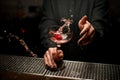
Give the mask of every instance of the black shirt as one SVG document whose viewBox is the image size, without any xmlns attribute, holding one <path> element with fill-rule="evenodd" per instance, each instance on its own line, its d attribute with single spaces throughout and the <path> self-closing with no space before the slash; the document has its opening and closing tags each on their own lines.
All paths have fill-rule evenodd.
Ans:
<svg viewBox="0 0 120 80">
<path fill-rule="evenodd" d="M 48 32 L 50 27 L 52 27 L 52 25 L 61 25 L 61 23 L 60 19 L 63 18 L 69 18 L 73 19 L 73 23 L 70 27 L 71 29 L 74 33 L 73 37 L 71 41 L 65 44 L 62 44 L 61 48 L 64 52 L 65 57 L 64 58 L 64 59 L 79 60 L 85 60 L 87 58 L 91 58 L 91 59 L 97 55 L 99 51 L 98 50 L 96 46 L 98 46 L 98 45 L 104 36 L 106 31 L 108 27 L 107 19 L 108 11 L 108 5 L 106 0 L 44 0 L 43 9 L 43 14 L 42 23 L 39 27 L 41 31 L 41 35 L 42 43 L 46 49 L 50 47 L 55 47 L 56 45 L 54 42 L 50 41 L 49 37 L 48 39 Z M 80 31 L 78 27 L 78 21 L 85 15 L 87 15 L 88 19 L 88 21 L 92 24 L 95 29 L 96 32 L 94 41 L 83 49 L 81 51 L 81 47 L 77 45 L 77 41 L 80 37 L 79 35 Z"/>
</svg>

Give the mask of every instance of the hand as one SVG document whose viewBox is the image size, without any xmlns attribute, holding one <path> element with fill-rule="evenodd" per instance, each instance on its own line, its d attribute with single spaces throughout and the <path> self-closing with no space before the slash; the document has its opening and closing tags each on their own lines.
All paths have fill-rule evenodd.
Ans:
<svg viewBox="0 0 120 80">
<path fill-rule="evenodd" d="M 81 36 L 79 40 L 78 41 L 78 45 L 83 46 L 85 46 L 92 42 L 95 34 L 95 30 L 93 26 L 91 24 L 87 19 L 87 16 L 84 16 L 79 20 L 78 25 L 79 29 L 81 30 L 80 35 Z"/>
<path fill-rule="evenodd" d="M 46 51 L 44 55 L 44 59 L 45 65 L 51 68 L 57 68 L 57 66 L 56 62 L 57 62 L 63 59 L 63 51 L 62 50 L 58 50 L 57 47 L 53 47 L 55 48 L 50 48 Z"/>
</svg>

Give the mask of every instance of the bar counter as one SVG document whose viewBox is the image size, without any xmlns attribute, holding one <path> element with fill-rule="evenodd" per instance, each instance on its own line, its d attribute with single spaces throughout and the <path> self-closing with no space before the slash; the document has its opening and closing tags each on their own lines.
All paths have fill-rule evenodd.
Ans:
<svg viewBox="0 0 120 80">
<path fill-rule="evenodd" d="M 8 55 L 0 55 L 0 80 L 120 80 L 120 65 L 114 64 L 95 63 L 90 62 L 74 61 L 64 60 L 65 68 L 62 70 L 57 71 L 53 71 L 46 69 L 45 65 L 44 64 L 43 58 L 38 58 L 22 56 Z"/>
</svg>

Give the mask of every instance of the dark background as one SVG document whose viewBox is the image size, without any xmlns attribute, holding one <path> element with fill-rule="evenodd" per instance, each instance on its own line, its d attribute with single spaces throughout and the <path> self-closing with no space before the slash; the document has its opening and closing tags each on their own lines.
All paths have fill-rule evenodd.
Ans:
<svg viewBox="0 0 120 80">
<path fill-rule="evenodd" d="M 15 38 L 11 38 L 9 41 L 9 37 L 6 36 L 10 33 L 11 33 L 18 36 L 19 38 L 24 40 L 27 44 L 30 49 L 35 53 L 39 55 L 39 57 L 42 57 L 43 55 L 43 51 L 42 47 L 40 43 L 41 41 L 39 38 L 39 33 L 38 26 L 40 22 L 42 9 L 42 0 L 0 0 L 0 53 L 2 54 L 6 54 L 23 55 L 28 56 L 28 53 L 25 52 L 25 50 Z M 120 20 L 120 0 L 109 0 L 110 9 L 109 18 L 111 27 L 110 28 L 108 36 L 105 39 L 105 41 L 101 47 L 104 48 L 104 53 L 100 53 L 103 55 L 103 60 L 104 60 L 109 63 L 112 63 L 119 64 L 120 57 L 119 56 L 120 51 L 119 48 L 120 39 L 119 38 L 119 30 L 120 24 L 119 26 Z"/>
<path fill-rule="evenodd" d="M 1 39 L 0 44 L 0 53 L 8 54 L 23 55 L 28 56 L 29 53 L 26 53 L 25 49 L 24 48 L 19 42 L 19 41 L 14 38 L 10 38 L 10 41 L 8 37 L 7 37 L 9 33 L 13 33 L 11 34 L 18 36 L 19 38 L 24 40 L 29 48 L 29 49 L 35 53 L 40 55 L 41 58 L 43 54 L 42 53 L 41 55 L 42 51 L 40 43 L 38 26 L 40 23 L 42 7 L 42 4 L 43 0 L 0 0 L 0 35 Z"/>
</svg>

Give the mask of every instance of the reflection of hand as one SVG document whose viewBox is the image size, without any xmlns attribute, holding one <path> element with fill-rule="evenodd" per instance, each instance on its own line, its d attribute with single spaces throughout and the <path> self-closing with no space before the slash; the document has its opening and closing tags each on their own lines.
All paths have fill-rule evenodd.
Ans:
<svg viewBox="0 0 120 80">
<path fill-rule="evenodd" d="M 78 39 L 78 43 L 80 46 L 84 46 L 90 43 L 91 42 L 92 42 L 95 32 L 95 29 L 94 28 L 87 19 L 87 16 L 83 16 L 79 21 L 78 24 L 80 31 L 81 29 L 80 36 L 81 36 L 79 40 Z"/>
<path fill-rule="evenodd" d="M 57 50 L 57 47 L 53 47 L 55 48 L 49 48 L 44 55 L 44 59 L 45 65 L 51 68 L 57 68 L 57 66 L 56 62 L 61 61 L 63 58 L 63 51 L 61 50 Z"/>
</svg>

